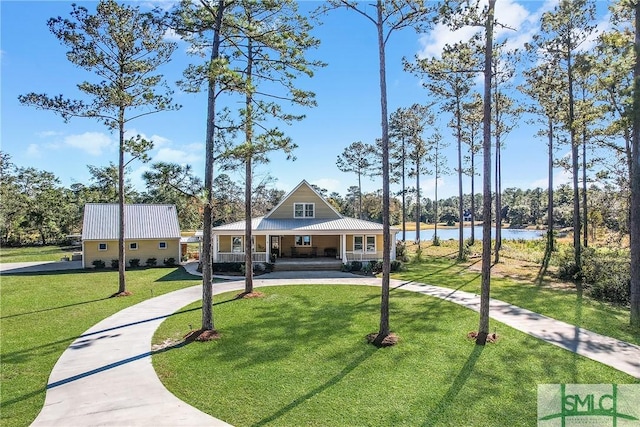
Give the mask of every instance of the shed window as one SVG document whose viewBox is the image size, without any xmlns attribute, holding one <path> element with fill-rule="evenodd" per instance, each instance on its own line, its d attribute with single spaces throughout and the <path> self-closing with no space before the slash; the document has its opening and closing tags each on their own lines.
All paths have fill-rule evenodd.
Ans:
<svg viewBox="0 0 640 427">
<path fill-rule="evenodd" d="M 98 250 L 101 251 L 106 251 L 108 247 L 107 248 L 107 243 L 99 243 L 98 246 Z"/>
<path fill-rule="evenodd" d="M 129 249 L 132 250 L 137 250 L 138 248 L 138 243 L 136 242 L 131 242 L 129 245 Z"/>
<path fill-rule="evenodd" d="M 167 247 L 167 243 L 162 241 L 160 243 L 159 241 L 158 248 L 161 249 L 166 249 Z"/>
</svg>

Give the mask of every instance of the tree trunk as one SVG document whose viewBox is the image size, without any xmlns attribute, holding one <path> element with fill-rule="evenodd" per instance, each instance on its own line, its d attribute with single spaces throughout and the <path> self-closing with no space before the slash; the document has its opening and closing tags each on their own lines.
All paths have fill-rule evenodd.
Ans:
<svg viewBox="0 0 640 427">
<path fill-rule="evenodd" d="M 252 160 L 249 155 L 246 160 L 245 171 L 246 175 L 245 184 L 245 243 L 244 247 L 245 255 L 245 293 L 249 294 L 249 293 L 253 292 L 253 281 L 252 242 L 252 220 L 251 216 L 252 206 Z"/>
<path fill-rule="evenodd" d="M 630 277 L 631 275 L 630 288 L 631 293 L 630 302 L 630 324 L 636 327 L 640 327 L 640 262 L 636 262 L 640 259 L 640 3 L 635 4 L 635 52 L 636 54 L 634 66 L 633 118 L 633 134 L 631 151 L 632 157 L 632 170 L 630 216 L 630 244 L 631 266 Z"/>
<path fill-rule="evenodd" d="M 390 248 L 391 250 L 389 207 L 390 202 L 389 191 L 389 147 L 388 126 L 387 103 L 386 75 L 385 62 L 385 48 L 383 30 L 383 26 L 384 22 L 382 13 L 383 9 L 382 0 L 377 0 L 377 25 L 379 56 L 380 66 L 379 65 L 380 79 L 381 105 L 382 141 L 382 149 L 383 155 L 382 164 L 383 186 L 383 259 L 380 322 L 378 335 L 374 343 L 377 345 L 382 345 L 382 340 L 390 334 L 389 317 L 389 296 L 390 274 Z"/>
<path fill-rule="evenodd" d="M 405 142 L 403 136 L 402 145 L 402 157 L 401 161 L 402 167 L 402 221 L 403 225 L 402 232 L 402 239 L 403 243 L 406 242 L 406 198 L 405 167 L 405 155 L 406 157 L 405 148 Z"/>
<path fill-rule="evenodd" d="M 583 235 L 584 247 L 588 247 L 588 211 L 587 200 L 588 196 L 587 191 L 587 173 L 586 169 L 587 165 L 586 156 L 586 146 L 587 142 L 586 127 L 586 123 L 583 123 L 583 127 L 582 160 L 582 171 L 583 189 L 582 193 L 583 223 Z"/>
<path fill-rule="evenodd" d="M 213 208 L 214 198 L 213 200 L 214 148 L 216 87 L 215 77 L 210 77 L 208 88 L 205 165 L 205 195 L 206 199 L 204 209 L 202 259 L 201 258 L 203 276 L 202 307 L 202 330 L 214 330 L 214 324 L 212 290 L 213 282 L 212 241 Z M 222 17 L 225 7 L 225 0 L 219 0 L 217 12 L 215 19 L 212 51 L 210 59 L 210 65 L 219 57 L 220 39 L 220 33 L 222 26 Z"/>
<path fill-rule="evenodd" d="M 438 189 L 439 169 L 438 164 L 439 158 L 439 154 L 438 145 L 436 145 L 435 168 L 435 190 L 434 199 L 435 197 L 434 206 L 435 219 L 434 224 L 434 241 L 438 241 L 437 233 L 438 231 Z"/>
<path fill-rule="evenodd" d="M 577 271 L 580 272 L 582 264 L 581 255 L 581 234 L 580 211 L 579 173 L 579 152 L 576 139 L 575 122 L 573 84 L 573 78 L 570 42 L 567 48 L 567 68 L 568 82 L 569 112 L 569 121 L 570 137 L 572 157 L 573 187 L 573 232 L 574 260 Z"/>
<path fill-rule="evenodd" d="M 421 214 L 420 191 L 420 159 L 419 156 L 416 162 L 416 217 L 415 219 L 416 223 L 415 238 L 418 248 L 420 248 L 421 239 L 420 238 Z"/>
<path fill-rule="evenodd" d="M 361 180 L 361 173 L 362 172 L 358 171 L 358 217 L 359 219 L 363 219 L 362 210 L 362 199 Z"/>
<path fill-rule="evenodd" d="M 548 206 L 547 219 L 548 223 L 547 242 L 547 253 L 550 255 L 554 249 L 554 241 L 553 230 L 554 218 L 553 214 L 554 204 L 553 196 L 554 192 L 553 187 L 553 168 L 554 164 L 553 159 L 553 139 L 554 135 L 553 128 L 553 121 L 550 116 L 548 119 L 548 189 Z"/>
<path fill-rule="evenodd" d="M 458 208 L 459 220 L 459 230 L 458 253 L 458 260 L 462 260 L 464 257 L 464 229 L 463 200 L 463 182 L 462 175 L 463 177 L 462 162 L 462 135 L 461 128 L 462 126 L 460 117 L 461 115 L 460 99 L 457 100 L 456 115 L 457 143 L 458 167 L 458 178 L 459 200 Z"/>
<path fill-rule="evenodd" d="M 245 293 L 250 294 L 253 290 L 252 230 L 252 164 L 253 154 L 252 150 L 253 132 L 252 119 L 253 121 L 251 88 L 253 57 L 252 42 L 250 38 L 247 41 L 247 89 L 246 100 L 245 135 L 246 139 L 245 178 L 245 240 L 244 244 L 245 258 Z"/>
<path fill-rule="evenodd" d="M 475 244 L 475 193 L 474 195 L 475 189 L 475 183 L 474 185 L 475 179 L 475 155 L 473 147 L 473 143 L 472 141 L 471 150 L 471 209 L 471 232 L 470 241 L 471 245 Z"/>
<path fill-rule="evenodd" d="M 118 173 L 118 191 L 119 231 L 118 252 L 119 286 L 118 294 L 126 291 L 126 286 L 125 267 L 126 263 L 125 256 L 125 213 L 124 164 L 124 135 L 125 131 L 124 126 L 124 108 L 121 106 L 119 114 L 119 150 Z"/>
<path fill-rule="evenodd" d="M 483 238 L 481 284 L 479 329 L 476 341 L 477 345 L 485 345 L 489 331 L 490 274 L 491 264 L 491 147 L 491 98 L 493 31 L 494 12 L 496 0 L 489 0 L 488 7 L 485 34 L 486 32 L 484 82 L 483 129 Z"/>
</svg>

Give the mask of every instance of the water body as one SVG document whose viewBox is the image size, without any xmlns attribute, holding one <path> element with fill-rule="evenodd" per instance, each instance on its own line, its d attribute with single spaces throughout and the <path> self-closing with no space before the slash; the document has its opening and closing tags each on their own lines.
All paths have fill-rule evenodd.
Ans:
<svg viewBox="0 0 640 427">
<path fill-rule="evenodd" d="M 536 230 L 512 229 L 502 228 L 502 240 L 516 240 L 520 239 L 527 240 L 533 240 L 543 238 L 546 232 L 545 230 Z M 458 240 L 459 232 L 458 228 L 438 228 L 437 235 L 442 240 Z M 434 234 L 434 229 L 420 230 L 420 241 L 432 241 Z M 476 240 L 482 240 L 482 226 L 475 226 L 475 236 Z M 406 240 L 411 241 L 415 240 L 415 231 L 411 231 L 407 230 L 406 235 Z M 471 227 L 464 227 L 463 232 L 464 239 L 471 237 Z M 402 230 L 396 235 L 398 240 L 402 240 Z M 492 227 L 492 238 L 495 238 L 495 228 Z"/>
</svg>

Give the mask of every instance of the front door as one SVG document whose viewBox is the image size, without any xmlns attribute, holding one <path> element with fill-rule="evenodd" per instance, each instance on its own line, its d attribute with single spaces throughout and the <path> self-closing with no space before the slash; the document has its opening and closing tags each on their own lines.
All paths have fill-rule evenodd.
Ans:
<svg viewBox="0 0 640 427">
<path fill-rule="evenodd" d="M 275 256 L 279 258 L 280 256 L 280 236 L 270 236 L 271 242 L 271 246 L 270 253 Z"/>
</svg>

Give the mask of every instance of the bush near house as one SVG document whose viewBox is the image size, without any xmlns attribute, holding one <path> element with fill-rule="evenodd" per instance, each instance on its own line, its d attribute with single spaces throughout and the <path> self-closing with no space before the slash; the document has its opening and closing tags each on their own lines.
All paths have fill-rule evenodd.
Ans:
<svg viewBox="0 0 640 427">
<path fill-rule="evenodd" d="M 146 266 L 149 267 L 153 267 L 157 265 L 157 259 L 155 258 L 148 258 L 146 262 Z"/>
<path fill-rule="evenodd" d="M 92 263 L 95 269 L 104 269 L 106 265 L 104 261 L 100 260 L 94 260 Z"/>
</svg>

